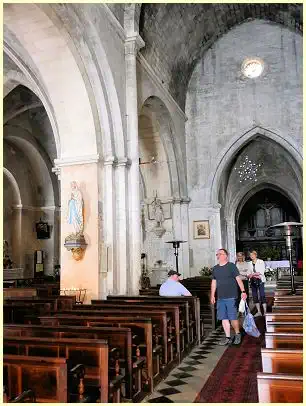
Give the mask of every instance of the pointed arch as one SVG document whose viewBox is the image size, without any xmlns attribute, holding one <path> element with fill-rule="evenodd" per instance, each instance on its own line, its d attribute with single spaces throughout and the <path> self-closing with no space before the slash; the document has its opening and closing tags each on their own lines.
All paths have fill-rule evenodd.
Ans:
<svg viewBox="0 0 306 406">
<path fill-rule="evenodd" d="M 288 152 L 288 154 L 292 156 L 294 162 L 299 170 L 300 174 L 296 169 L 296 177 L 300 178 L 302 166 L 302 156 L 299 148 L 292 138 L 288 139 L 279 131 L 266 129 L 259 126 L 255 126 L 245 132 L 241 135 L 232 136 L 230 141 L 223 149 L 220 153 L 210 177 L 208 179 L 207 184 L 212 186 L 207 188 L 211 191 L 209 201 L 213 204 L 218 202 L 219 189 L 224 172 L 231 162 L 233 158 L 241 148 L 242 148 L 253 139 L 260 135 L 275 142 Z"/>
</svg>

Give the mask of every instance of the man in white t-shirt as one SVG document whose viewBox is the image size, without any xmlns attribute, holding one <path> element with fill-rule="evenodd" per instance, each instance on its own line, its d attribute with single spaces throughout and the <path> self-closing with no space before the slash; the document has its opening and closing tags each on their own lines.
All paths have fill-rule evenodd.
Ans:
<svg viewBox="0 0 306 406">
<path fill-rule="evenodd" d="M 159 291 L 159 295 L 162 296 L 192 296 L 192 295 L 179 281 L 179 277 L 182 275 L 177 272 L 173 270 L 170 270 L 168 274 L 168 279 L 161 286 Z"/>
</svg>

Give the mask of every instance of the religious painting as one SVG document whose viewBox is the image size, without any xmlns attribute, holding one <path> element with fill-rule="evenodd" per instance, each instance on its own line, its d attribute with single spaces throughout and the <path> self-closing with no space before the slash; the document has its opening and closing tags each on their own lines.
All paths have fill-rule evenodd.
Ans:
<svg viewBox="0 0 306 406">
<path fill-rule="evenodd" d="M 210 239 L 210 235 L 209 220 L 203 220 L 199 221 L 195 221 L 193 222 L 194 234 L 194 239 Z"/>
</svg>

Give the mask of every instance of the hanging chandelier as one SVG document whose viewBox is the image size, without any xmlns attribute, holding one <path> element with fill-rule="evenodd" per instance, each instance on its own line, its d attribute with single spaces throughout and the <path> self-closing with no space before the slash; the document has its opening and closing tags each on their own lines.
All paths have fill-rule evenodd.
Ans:
<svg viewBox="0 0 306 406">
<path fill-rule="evenodd" d="M 238 173 L 239 177 L 239 182 L 241 183 L 244 181 L 252 181 L 257 182 L 257 173 L 259 169 L 262 165 L 262 163 L 258 163 L 258 164 L 254 162 L 246 155 L 244 159 L 239 166 L 234 168 Z"/>
</svg>

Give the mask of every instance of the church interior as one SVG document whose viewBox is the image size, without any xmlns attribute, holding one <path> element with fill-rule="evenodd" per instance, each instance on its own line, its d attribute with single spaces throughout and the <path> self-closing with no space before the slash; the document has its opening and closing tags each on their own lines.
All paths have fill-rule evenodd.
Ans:
<svg viewBox="0 0 306 406">
<path fill-rule="evenodd" d="M 302 236 L 303 64 L 303 3 L 91 3 L 5 3 L 3 10 L 3 386 L 3 402 L 86 403 L 301 403 L 303 398 L 303 240 Z M 218 262 L 216 254 L 223 246 L 228 252 L 228 261 L 235 263 L 240 252 L 250 265 L 252 249 L 264 264 L 263 286 L 265 290 L 267 311 L 252 319 L 259 336 L 249 334 L 245 327 L 248 312 L 238 315 L 242 340 L 239 345 L 219 346 L 218 341 L 224 334 L 216 303 L 211 302 L 212 269 Z M 168 278 L 174 272 L 193 296 L 162 297 L 158 289 Z M 253 289 L 247 287 L 249 315 L 256 313 Z"/>
</svg>

